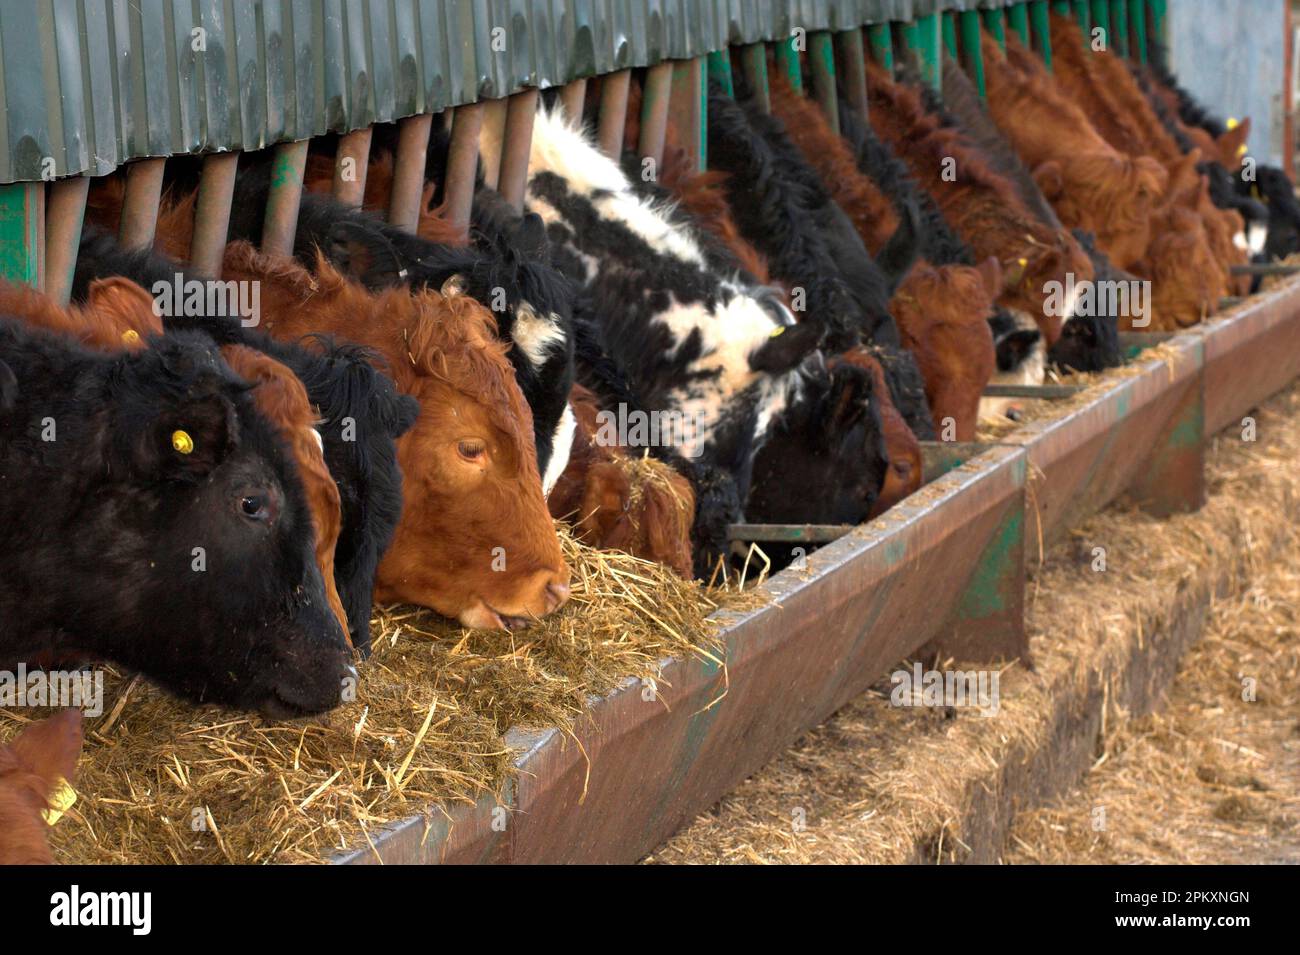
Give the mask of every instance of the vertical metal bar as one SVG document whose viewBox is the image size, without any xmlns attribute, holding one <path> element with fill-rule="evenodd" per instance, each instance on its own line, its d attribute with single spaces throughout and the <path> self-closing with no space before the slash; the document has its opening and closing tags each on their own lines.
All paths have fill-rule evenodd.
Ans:
<svg viewBox="0 0 1300 955">
<path fill-rule="evenodd" d="M 49 183 L 46 211 L 46 255 L 45 292 L 60 305 L 67 303 L 70 298 L 90 179 L 83 175 Z"/>
<path fill-rule="evenodd" d="M 837 98 L 833 35 L 828 31 L 816 31 L 809 34 L 809 60 L 813 95 L 819 104 L 831 128 L 839 135 L 838 102 Z"/>
<path fill-rule="evenodd" d="M 500 165 L 498 189 L 502 197 L 518 211 L 522 211 L 526 187 L 532 136 L 539 95 L 537 88 L 530 88 L 510 96 L 508 104 Z"/>
<path fill-rule="evenodd" d="M 942 60 L 940 51 L 941 39 L 941 16 L 936 14 L 919 17 L 902 32 L 906 47 L 916 53 L 920 67 L 922 81 L 937 91 L 942 88 Z"/>
<path fill-rule="evenodd" d="M 672 61 L 664 61 L 648 69 L 642 99 L 639 140 L 637 150 L 639 156 L 652 158 L 656 169 L 662 161 L 671 95 L 674 66 Z"/>
<path fill-rule="evenodd" d="M 308 146 L 308 140 L 280 144 L 275 147 L 268 201 L 263 222 L 262 251 L 268 255 L 290 257 L 293 252 Z"/>
<path fill-rule="evenodd" d="M 0 186 L 0 278 L 41 288 L 44 275 L 45 209 L 45 184 L 41 182 L 19 182 Z"/>
<path fill-rule="evenodd" d="M 986 97 L 986 90 L 984 70 L 982 59 L 980 17 L 978 10 L 961 11 L 959 23 L 962 52 L 962 64 L 974 83 L 981 97 Z"/>
<path fill-rule="evenodd" d="M 630 69 L 602 76 L 600 110 L 598 128 L 598 143 L 603 153 L 618 160 L 622 152 L 630 76 Z"/>
<path fill-rule="evenodd" d="M 669 107 L 669 112 L 684 147 L 698 170 L 706 169 L 706 153 L 707 134 L 705 126 L 707 119 L 704 109 L 706 91 L 703 83 L 704 63 L 702 58 L 694 60 L 680 60 L 674 62 Z"/>
<path fill-rule="evenodd" d="M 583 78 L 574 80 L 562 87 L 560 94 L 561 104 L 566 115 L 575 121 L 581 120 L 585 103 L 587 80 Z"/>
<path fill-rule="evenodd" d="M 1029 16 L 1034 48 L 1042 58 L 1047 69 L 1051 72 L 1052 66 L 1052 53 L 1050 31 L 1049 6 L 1047 0 L 1032 0 L 1029 4 Z"/>
<path fill-rule="evenodd" d="M 1129 0 L 1130 30 L 1130 39 L 1129 43 L 1130 55 L 1133 60 L 1144 65 L 1148 60 L 1146 36 L 1146 0 Z"/>
<path fill-rule="evenodd" d="M 1011 28 L 1017 35 L 1020 43 L 1026 47 L 1030 45 L 1028 10 L 1025 3 L 1016 3 L 1006 9 L 1006 15 L 1007 21 Z"/>
<path fill-rule="evenodd" d="M 1110 27 L 1110 15 L 1109 0 L 1090 0 L 1090 13 L 1093 30 L 1100 30 L 1103 48 L 1107 50 L 1114 50 L 1113 39 Z"/>
<path fill-rule="evenodd" d="M 1167 0 L 1147 0 L 1146 7 L 1149 12 L 1149 21 L 1147 35 L 1160 44 L 1163 50 L 1168 50 L 1168 15 Z"/>
<path fill-rule="evenodd" d="M 868 105 L 865 68 L 865 54 L 861 31 L 857 28 L 838 32 L 835 37 L 836 51 L 836 60 L 846 97 L 850 106 L 861 116 L 867 116 Z"/>
<path fill-rule="evenodd" d="M 873 60 L 887 71 L 893 72 L 893 45 L 891 24 L 887 22 L 877 24 L 872 24 L 867 27 L 869 51 Z"/>
<path fill-rule="evenodd" d="M 710 80 L 719 82 L 728 96 L 734 97 L 734 86 L 733 81 L 730 48 L 708 53 L 708 75 Z"/>
<path fill-rule="evenodd" d="M 957 35 L 957 14 L 953 11 L 944 11 L 943 16 L 943 40 L 947 55 L 956 60 L 959 56 L 959 51 Z"/>
<path fill-rule="evenodd" d="M 340 203 L 355 208 L 360 208 L 363 202 L 372 130 L 368 127 L 348 133 L 341 137 L 337 151 L 332 191 L 334 196 Z"/>
<path fill-rule="evenodd" d="M 195 212 L 190 251 L 190 267 L 199 277 L 220 278 L 224 251 L 228 236 L 228 229 L 239 156 L 237 152 L 207 155 L 204 160 Z"/>
<path fill-rule="evenodd" d="M 127 179 L 119 228 L 119 241 L 126 248 L 138 249 L 152 246 L 154 239 L 165 165 L 165 160 L 160 158 L 142 160 L 131 164 L 128 168 Z"/>
<path fill-rule="evenodd" d="M 478 143 L 483 121 L 483 104 L 473 103 L 455 108 L 448 155 L 447 178 L 444 188 L 448 219 L 455 227 L 463 231 L 469 229 L 478 160 Z"/>
<path fill-rule="evenodd" d="M 802 91 L 802 75 L 798 52 L 794 47 L 795 37 L 789 36 L 775 42 L 775 57 L 778 70 L 784 72 L 792 87 L 797 91 Z"/>
<path fill-rule="evenodd" d="M 392 185 L 388 208 L 388 222 L 410 233 L 415 233 L 418 229 L 426 170 L 428 146 L 433 120 L 433 114 L 419 114 L 402 119 L 399 123 L 398 141 L 394 163 Z"/>
<path fill-rule="evenodd" d="M 754 96 L 759 107 L 765 113 L 770 112 L 770 96 L 768 82 L 766 51 L 764 43 L 756 43 L 742 47 L 742 63 L 747 83 Z"/>
<path fill-rule="evenodd" d="M 1128 23 L 1127 0 L 1110 0 L 1110 27 L 1112 34 L 1114 51 L 1121 57 L 1128 57 L 1129 53 L 1128 42 Z"/>
<path fill-rule="evenodd" d="M 1051 4 L 1053 12 L 1066 17 L 1073 16 L 1073 6 L 1071 0 L 1051 0 Z"/>
<path fill-rule="evenodd" d="M 998 46 L 1004 50 L 1006 46 L 1004 12 L 1002 8 L 995 8 L 982 10 L 984 23 L 993 39 L 997 42 Z"/>
<path fill-rule="evenodd" d="M 482 172 L 484 185 L 494 190 L 498 189 L 500 180 L 501 149 L 504 143 L 506 119 L 509 104 L 505 98 L 482 100 L 483 107 L 478 157 L 478 165 Z"/>
<path fill-rule="evenodd" d="M 1091 31 L 1093 24 L 1091 14 L 1091 0 L 1072 0 L 1075 18 L 1084 37 L 1085 47 L 1090 49 L 1091 41 Z"/>
</svg>

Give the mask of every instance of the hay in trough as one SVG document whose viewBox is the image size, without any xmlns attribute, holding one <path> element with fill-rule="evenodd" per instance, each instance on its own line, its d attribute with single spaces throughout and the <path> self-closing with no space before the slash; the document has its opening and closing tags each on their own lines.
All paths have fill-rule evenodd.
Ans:
<svg viewBox="0 0 1300 955">
<path fill-rule="evenodd" d="M 467 631 L 427 610 L 410 607 L 380 608 L 372 621 L 373 656 L 359 665 L 361 676 L 356 699 L 319 718 L 286 722 L 178 701 L 140 679 L 108 669 L 103 716 L 87 721 L 87 742 L 75 782 L 79 801 L 50 832 L 57 860 L 72 863 L 210 863 L 319 862 L 333 851 L 365 844 L 373 828 L 427 808 L 497 793 L 512 770 L 512 756 L 502 737 L 512 726 L 574 728 L 592 696 L 608 693 L 625 677 L 658 677 L 660 662 L 671 656 L 720 657 L 710 614 L 720 606 L 752 605 L 758 597 L 703 589 L 654 563 L 582 546 L 562 531 L 563 550 L 573 572 L 571 599 L 565 607 L 523 632 Z M 46 715 L 30 710 L 0 710 L 0 740 L 12 737 L 26 721 Z"/>
<path fill-rule="evenodd" d="M 1000 709 L 990 718 L 965 710 L 892 707 L 887 678 L 806 735 L 646 858 L 655 863 L 880 863 L 958 861 L 968 858 L 978 835 L 997 836 L 997 814 L 1030 808 L 1015 801 L 1041 795 L 1002 791 L 1003 775 L 1028 762 L 1030 755 L 1055 746 L 1056 712 L 1092 692 L 1106 694 L 1099 751 L 1082 793 L 1027 816 L 1014 829 L 1003 861 L 1052 862 L 1296 861 L 1300 854 L 1300 762 L 1296 758 L 1300 718 L 1300 631 L 1297 627 L 1300 585 L 1292 560 L 1299 538 L 1300 385 L 1255 412 L 1259 440 L 1246 442 L 1235 428 L 1215 438 L 1208 453 L 1208 501 L 1203 511 L 1162 520 L 1116 507 L 1093 517 L 1032 567 L 1026 620 L 1036 669 L 1008 668 L 1000 673 Z M 1169 624 L 1165 612 L 1194 575 L 1222 574 L 1229 581 L 1204 641 L 1185 658 L 1167 709 L 1131 722 L 1114 701 L 1133 653 Z M 1092 546 L 1108 549 L 1107 573 L 1092 572 Z M 1242 701 L 1242 674 L 1257 677 L 1256 703 Z M 1105 805 L 1108 831 L 1099 836 L 1092 827 L 1095 806 Z"/>
</svg>

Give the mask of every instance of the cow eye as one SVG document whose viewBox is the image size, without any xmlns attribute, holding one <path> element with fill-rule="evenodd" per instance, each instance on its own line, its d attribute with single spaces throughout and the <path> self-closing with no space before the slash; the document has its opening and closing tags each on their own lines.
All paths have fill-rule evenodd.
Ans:
<svg viewBox="0 0 1300 955">
<path fill-rule="evenodd" d="M 270 515 L 269 501 L 265 495 L 255 494 L 243 495 L 239 500 L 238 505 L 240 513 L 249 520 L 264 522 L 268 520 Z"/>
<path fill-rule="evenodd" d="M 470 440 L 463 440 L 458 442 L 457 449 L 459 454 L 468 461 L 478 461 L 485 453 L 486 449 L 484 443 L 480 441 Z"/>
</svg>

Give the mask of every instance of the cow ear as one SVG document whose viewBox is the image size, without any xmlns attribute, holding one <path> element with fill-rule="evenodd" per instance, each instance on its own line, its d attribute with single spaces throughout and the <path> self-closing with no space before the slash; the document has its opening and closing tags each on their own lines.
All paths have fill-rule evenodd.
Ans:
<svg viewBox="0 0 1300 955">
<path fill-rule="evenodd" d="M 29 726 L 12 741 L 10 748 L 20 764 L 43 780 L 52 792 L 61 780 L 71 780 L 75 773 L 76 764 L 81 751 L 83 740 L 82 713 L 77 708 L 67 708 L 41 722 Z"/>
<path fill-rule="evenodd" d="M 122 342 L 127 348 L 144 348 L 144 337 L 162 333 L 161 320 L 154 311 L 155 300 L 144 288 L 127 278 L 115 276 L 92 281 L 86 294 L 86 307 L 111 322 L 114 330 L 120 333 Z"/>
<path fill-rule="evenodd" d="M 238 444 L 239 424 L 235 406 L 227 395 L 217 393 L 184 400 L 165 410 L 136 442 L 135 457 L 140 473 L 168 480 L 197 481 L 216 468 Z"/>
<path fill-rule="evenodd" d="M 420 403 L 415 397 L 406 394 L 394 393 L 391 401 L 386 404 L 382 412 L 382 418 L 388 431 L 396 438 L 406 433 L 414 424 L 420 414 Z"/>
<path fill-rule="evenodd" d="M 14 373 L 8 364 L 0 359 L 0 415 L 7 414 L 13 410 L 16 404 L 18 393 L 18 383 Z"/>
<path fill-rule="evenodd" d="M 327 247 L 324 251 L 331 264 L 346 276 L 372 286 L 377 285 L 394 286 L 403 284 L 403 269 L 394 252 L 383 243 L 367 241 L 360 224 L 344 220 L 336 223 L 327 232 Z"/>
<path fill-rule="evenodd" d="M 530 260 L 545 260 L 548 253 L 548 247 L 545 224 L 538 214 L 530 212 L 525 214 L 515 228 L 513 235 L 513 243 L 523 256 Z"/>
<path fill-rule="evenodd" d="M 1035 182 L 1048 200 L 1053 200 L 1061 196 L 1064 190 L 1063 176 L 1060 164 L 1054 160 L 1050 160 L 1041 164 L 1034 169 L 1032 175 Z"/>
<path fill-rule="evenodd" d="M 1221 163 L 1230 170 L 1238 169 L 1247 150 L 1247 144 L 1251 128 L 1251 119 L 1248 117 L 1240 122 L 1233 125 L 1216 140 L 1216 144 Z"/>
<path fill-rule="evenodd" d="M 833 436 L 841 435 L 865 417 L 874 391 L 871 375 L 864 369 L 846 363 L 837 365 L 831 373 L 831 386 L 825 404 L 825 412 L 821 417 L 821 423 L 825 432 Z"/>
<path fill-rule="evenodd" d="M 977 271 L 990 298 L 996 298 L 1003 292 L 1003 270 L 999 261 L 995 256 L 990 256 L 976 266 Z"/>
<path fill-rule="evenodd" d="M 774 374 L 784 373 L 800 364 L 804 358 L 820 346 L 824 331 L 817 323 L 805 322 L 791 326 L 778 326 L 767 340 L 749 355 L 749 363 L 752 370 Z"/>
</svg>

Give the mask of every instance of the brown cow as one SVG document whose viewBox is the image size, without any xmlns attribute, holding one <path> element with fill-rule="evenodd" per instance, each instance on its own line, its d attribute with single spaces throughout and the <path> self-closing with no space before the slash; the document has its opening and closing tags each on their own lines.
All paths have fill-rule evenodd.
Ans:
<svg viewBox="0 0 1300 955">
<path fill-rule="evenodd" d="M 688 580 L 694 576 L 690 534 L 695 512 L 695 494 L 690 482 L 666 463 L 650 458 L 633 460 L 625 449 L 600 441 L 599 405 L 595 394 L 576 384 L 569 398 L 578 424 L 569 461 L 547 500 L 552 516 L 570 522 L 581 541 L 597 548 L 618 550 L 666 565 Z"/>
<path fill-rule="evenodd" d="M 915 356 L 926 386 L 926 395 L 935 421 L 953 419 L 957 440 L 968 441 L 975 437 L 981 393 L 996 370 L 994 340 L 987 321 L 1003 279 L 997 260 L 991 257 L 983 272 L 957 263 L 937 267 L 920 259 L 897 288 L 890 302 L 890 311 L 898 325 L 903 345 Z M 784 122 L 788 135 L 820 178 L 827 191 L 851 219 L 870 253 L 879 255 L 901 223 L 892 201 L 861 171 L 847 142 L 836 134 L 817 105 L 800 94 L 778 73 L 770 79 L 771 111 Z"/>
<path fill-rule="evenodd" d="M 259 413 L 274 426 L 292 454 L 307 499 L 314 530 L 316 559 L 323 578 L 327 602 L 348 636 L 347 618 L 337 590 L 334 572 L 334 554 L 341 527 L 339 491 L 325 463 L 318 433 L 314 430 L 317 419 L 303 386 L 291 370 L 271 357 L 242 346 L 222 346 L 221 355 L 234 372 L 253 386 L 252 398 Z M 127 278 L 115 277 L 92 281 L 85 306 L 60 306 L 49 297 L 29 287 L 0 283 L 0 313 L 22 319 L 26 323 L 73 337 L 86 346 L 103 351 L 143 348 L 149 336 L 163 334 L 162 320 L 154 311 L 154 299 L 141 287 Z"/>
<path fill-rule="evenodd" d="M 1067 275 L 1073 273 L 1076 283 L 1093 280 L 1094 271 L 1088 256 L 1069 233 L 1047 227 L 1026 209 L 1013 184 L 990 167 L 979 150 L 960 131 L 926 109 L 919 91 L 905 84 L 893 82 L 879 66 L 868 65 L 869 120 L 879 136 L 888 143 L 938 205 L 945 218 L 980 259 L 997 258 L 1003 273 L 1002 291 L 997 300 L 1003 307 L 1033 316 L 1049 346 L 1060 337 L 1063 317 L 1047 314 L 1048 283 L 1065 283 Z"/>
<path fill-rule="evenodd" d="M 261 283 L 262 328 L 278 339 L 296 340 L 313 333 L 324 333 L 366 344 L 384 360 L 400 391 L 420 399 L 421 413 L 414 427 L 397 442 L 403 474 L 403 516 L 377 574 L 376 599 L 423 604 L 470 627 L 521 626 L 555 609 L 569 597 L 569 575 L 541 490 L 532 435 L 532 421 L 488 309 L 451 286 L 439 292 L 395 289 L 374 293 L 340 275 L 322 255 L 312 272 L 292 261 L 264 257 L 246 242 L 228 245 L 222 277 Z"/>
<path fill-rule="evenodd" d="M 1009 37 L 1006 56 L 987 34 L 982 40 L 990 115 L 1012 143 L 1066 227 L 1091 231 L 1116 267 L 1127 269 L 1140 259 L 1150 239 L 1151 211 L 1166 187 L 1167 176 L 1162 166 L 1148 155 L 1135 159 L 1122 155 L 1095 131 L 1086 115 L 1060 88 L 1036 57 Z"/>
<path fill-rule="evenodd" d="M 888 463 L 879 495 L 868 516 L 873 519 L 921 487 L 923 479 L 923 461 L 920 443 L 891 399 L 885 372 L 877 357 L 867 348 L 859 347 L 832 358 L 829 363 L 832 368 L 839 362 L 855 365 L 868 371 L 871 376 L 880 416 Z"/>
<path fill-rule="evenodd" d="M 51 802 L 73 778 L 83 742 L 82 713 L 76 709 L 64 709 L 43 721 L 29 725 L 6 745 L 0 745 L 0 866 L 29 864 L 48 865 L 55 863 L 47 842 L 47 813 L 58 808 Z"/>
</svg>

